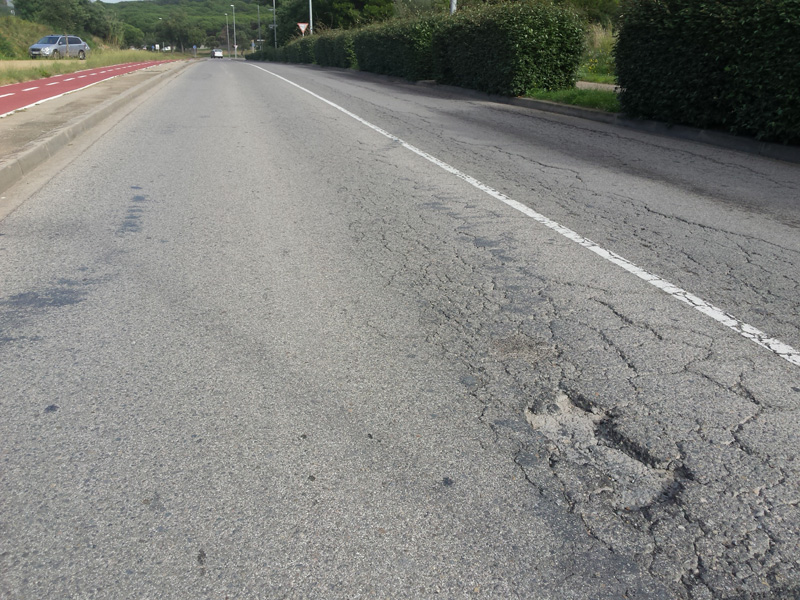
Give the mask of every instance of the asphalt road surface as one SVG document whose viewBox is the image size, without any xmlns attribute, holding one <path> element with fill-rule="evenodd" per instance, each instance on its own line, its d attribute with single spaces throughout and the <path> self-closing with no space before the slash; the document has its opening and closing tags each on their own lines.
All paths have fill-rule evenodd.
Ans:
<svg viewBox="0 0 800 600">
<path fill-rule="evenodd" d="M 485 101 L 475 96 L 338 70 L 207 60 L 184 70 L 63 167 L 54 163 L 38 190 L 0 224 L 0 598 L 373 598 L 698 599 L 793 598 L 800 596 L 800 249 L 800 166 Z"/>
</svg>

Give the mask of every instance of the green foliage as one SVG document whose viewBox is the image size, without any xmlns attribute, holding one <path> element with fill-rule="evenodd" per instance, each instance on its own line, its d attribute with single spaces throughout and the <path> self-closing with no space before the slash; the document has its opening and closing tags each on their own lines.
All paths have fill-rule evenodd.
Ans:
<svg viewBox="0 0 800 600">
<path fill-rule="evenodd" d="M 9 59 L 17 58 L 16 50 L 9 40 L 8 40 L 0 34 L 0 58 Z"/>
<path fill-rule="evenodd" d="M 620 100 L 623 111 L 629 115 L 706 128 L 719 128 L 734 133 L 752 135 L 759 139 L 797 144 L 800 140 L 800 1 L 789 0 L 625 0 L 620 21 L 619 37 L 615 52 L 618 81 L 623 90 Z"/>
<path fill-rule="evenodd" d="M 487 6 L 482 8 L 458 13 L 448 20 L 445 26 L 434 34 L 432 43 L 434 78 L 440 82 L 502 95 L 518 96 L 530 89 L 557 89 L 573 87 L 584 46 L 584 25 L 579 16 L 570 8 L 535 2 L 515 2 Z"/>
<path fill-rule="evenodd" d="M 281 62 L 289 62 L 287 56 L 286 47 L 265 46 L 262 51 L 251 53 L 246 56 L 246 60 Z"/>
<path fill-rule="evenodd" d="M 348 30 L 332 30 L 317 36 L 315 47 L 315 62 L 321 66 L 325 66 L 345 68 L 353 68 L 356 64 L 356 57 L 354 49 L 353 36 L 352 32 Z"/>
<path fill-rule="evenodd" d="M 414 19 L 401 19 L 361 28 L 352 32 L 334 32 L 297 39 L 287 45 L 285 55 L 280 56 L 271 48 L 251 58 L 308 63 L 352 68 L 355 62 L 360 70 L 418 80 L 436 78 L 439 82 L 500 94 L 518 96 L 530 89 L 555 89 L 572 87 L 584 44 L 583 22 L 573 10 L 544 3 L 516 2 L 495 5 L 458 13 L 453 16 L 437 15 Z"/>
<path fill-rule="evenodd" d="M 354 47 L 359 69 L 371 72 L 402 77 L 413 81 L 432 78 L 433 69 L 431 48 L 434 33 L 444 25 L 446 19 L 440 15 L 426 18 L 399 20 L 360 29 L 354 35 Z"/>
<path fill-rule="evenodd" d="M 556 0 L 556 4 L 566 4 L 570 5 L 580 14 L 586 18 L 589 22 L 608 26 L 615 22 L 619 15 L 620 4 L 618 0 Z"/>
<path fill-rule="evenodd" d="M 313 64 L 315 56 L 314 48 L 319 36 L 314 36 L 310 35 L 304 37 L 298 38 L 286 45 L 286 54 L 288 62 L 306 64 Z"/>
<path fill-rule="evenodd" d="M 89 0 L 15 0 L 15 7 L 18 16 L 26 20 L 39 22 L 48 25 L 57 32 L 61 33 L 84 34 L 88 33 L 108 40 L 116 32 L 112 17 L 106 13 L 102 3 L 93 3 Z"/>
<path fill-rule="evenodd" d="M 556 90 L 552 91 L 542 90 L 531 90 L 525 96 L 536 99 L 546 100 L 559 103 L 606 111 L 607 112 L 620 112 L 620 107 L 617 94 L 611 91 L 571 88 L 573 89 Z"/>
<path fill-rule="evenodd" d="M 587 31 L 585 51 L 578 72 L 578 80 L 612 84 L 616 82 L 614 55 L 615 36 L 611 27 L 602 26 L 598 24 L 592 24 Z"/>
<path fill-rule="evenodd" d="M 29 46 L 44 36 L 53 32 L 51 27 L 32 22 L 13 16 L 1 16 L 0 21 L 0 56 L 7 59 L 23 59 L 28 57 L 27 50 Z"/>
<path fill-rule="evenodd" d="M 123 27 L 123 32 L 122 43 L 124 47 L 139 48 L 143 46 L 145 37 L 143 32 L 139 29 L 126 23 Z"/>
</svg>

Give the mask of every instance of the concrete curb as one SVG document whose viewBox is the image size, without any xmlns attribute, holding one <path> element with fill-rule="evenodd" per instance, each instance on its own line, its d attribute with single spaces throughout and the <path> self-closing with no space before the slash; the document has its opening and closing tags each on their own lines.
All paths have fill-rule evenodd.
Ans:
<svg viewBox="0 0 800 600">
<path fill-rule="evenodd" d="M 52 136 L 14 157 L 6 163 L 0 166 L 0 193 L 4 192 L 48 159 L 52 157 L 60 150 L 82 133 L 97 125 L 113 113 L 132 101 L 144 92 L 178 74 L 191 63 L 186 60 L 181 66 L 162 73 L 127 90 L 115 97 L 107 101 L 88 113 L 75 118 L 56 131 Z"/>
<path fill-rule="evenodd" d="M 656 121 L 633 119 L 620 114 L 527 98 L 512 98 L 488 94 L 451 86 L 440 85 L 429 81 L 419 81 L 418 85 L 437 87 L 452 92 L 497 103 L 508 104 L 542 111 L 570 116 L 667 137 L 708 144 L 721 148 L 793 163 L 800 163 L 800 147 L 766 142 L 716 131 L 699 129 L 681 125 L 671 125 Z"/>
</svg>

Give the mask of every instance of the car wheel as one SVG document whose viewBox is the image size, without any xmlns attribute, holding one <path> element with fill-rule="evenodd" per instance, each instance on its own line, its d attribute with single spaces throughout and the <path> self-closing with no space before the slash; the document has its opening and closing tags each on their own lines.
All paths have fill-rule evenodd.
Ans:
<svg viewBox="0 0 800 600">
<path fill-rule="evenodd" d="M 86 56 L 84 51 L 82 49 L 78 54 L 78 58 L 81 60 L 85 60 Z"/>
<path fill-rule="evenodd" d="M 57 60 L 61 58 L 61 55 L 59 51 L 54 51 L 52 54 L 52 58 L 55 60 Z"/>
</svg>

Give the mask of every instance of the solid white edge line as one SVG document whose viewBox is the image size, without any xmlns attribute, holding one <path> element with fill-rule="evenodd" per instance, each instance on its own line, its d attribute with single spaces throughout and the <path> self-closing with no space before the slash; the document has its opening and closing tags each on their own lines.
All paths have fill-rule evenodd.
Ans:
<svg viewBox="0 0 800 600">
<path fill-rule="evenodd" d="M 307 93 L 388 138 L 400 144 L 407 149 L 511 207 L 607 260 L 702 313 L 735 332 L 784 359 L 796 366 L 800 366 L 800 352 L 789 345 L 769 336 L 757 328 L 742 321 L 691 293 L 639 267 L 625 258 L 602 247 L 568 228 L 563 226 L 525 205 L 486 185 L 446 163 L 415 147 L 338 105 L 299 85 L 275 73 L 256 65 L 251 65 Z"/>
</svg>

